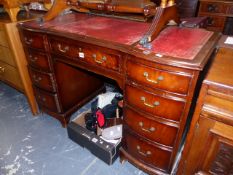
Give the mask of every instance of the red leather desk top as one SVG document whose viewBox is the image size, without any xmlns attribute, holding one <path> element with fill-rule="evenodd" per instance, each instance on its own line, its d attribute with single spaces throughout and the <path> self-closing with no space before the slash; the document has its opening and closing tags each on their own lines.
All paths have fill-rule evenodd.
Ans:
<svg viewBox="0 0 233 175">
<path fill-rule="evenodd" d="M 157 54 L 169 56 L 178 58 L 191 60 L 195 58 L 195 57 L 213 34 L 213 32 L 208 31 L 204 29 L 192 28 L 183 28 L 177 27 L 173 26 L 175 27 L 168 27 L 162 31 L 158 37 L 151 43 L 152 46 L 151 51 Z M 136 46 L 139 48 L 143 50 L 145 49 L 140 46 Z"/>
<path fill-rule="evenodd" d="M 65 33 L 76 34 L 90 37 L 107 41 L 115 42 L 121 44 L 130 46 L 141 39 L 148 29 L 150 25 L 149 23 L 139 22 L 120 19 L 104 17 L 90 15 L 86 14 L 78 13 L 73 13 L 58 17 L 54 20 L 46 22 L 41 26 L 36 22 L 30 22 L 28 26 L 32 27 L 61 32 Z M 181 59 L 190 60 L 194 59 L 201 49 L 206 43 L 213 33 L 204 29 L 192 28 L 183 28 L 174 26 L 165 28 L 160 34 L 152 43 L 152 48 L 150 52 L 173 57 Z M 138 45 L 139 46 L 135 46 L 140 49 L 145 50 L 145 49 Z"/>
</svg>

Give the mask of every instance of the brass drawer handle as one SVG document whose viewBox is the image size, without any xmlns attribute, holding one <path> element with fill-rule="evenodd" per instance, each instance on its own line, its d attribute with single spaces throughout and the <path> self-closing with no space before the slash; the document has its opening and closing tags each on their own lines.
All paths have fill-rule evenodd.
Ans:
<svg viewBox="0 0 233 175">
<path fill-rule="evenodd" d="M 2 75 L 5 71 L 5 67 L 1 67 L 0 65 L 0 72 Z"/>
<path fill-rule="evenodd" d="M 104 56 L 100 59 L 102 60 L 97 60 L 97 56 L 98 55 L 94 54 L 92 56 L 95 62 L 99 64 L 101 64 L 107 60 L 106 56 Z"/>
<path fill-rule="evenodd" d="M 30 60 L 33 62 L 34 62 L 39 59 L 38 58 L 38 57 L 35 56 L 34 58 L 32 55 L 29 55 Z"/>
<path fill-rule="evenodd" d="M 40 97 L 42 96 L 38 95 L 38 99 L 44 102 L 46 102 L 46 98 L 44 97 Z"/>
<path fill-rule="evenodd" d="M 160 105 L 160 102 L 159 101 L 155 101 L 153 104 L 150 104 L 146 102 L 146 98 L 142 96 L 141 99 L 142 102 L 143 100 L 144 105 L 148 107 L 153 108 Z"/>
<path fill-rule="evenodd" d="M 69 46 L 64 46 L 66 47 L 62 48 L 61 44 L 56 45 L 58 46 L 58 50 L 63 53 L 67 53 L 65 52 L 69 51 Z"/>
<path fill-rule="evenodd" d="M 151 151 L 142 152 L 141 149 L 142 148 L 138 145 L 137 144 L 137 149 L 138 153 L 146 157 L 151 155 L 152 154 Z"/>
<path fill-rule="evenodd" d="M 40 77 L 35 76 L 37 75 L 33 75 L 33 77 L 34 81 L 38 83 L 38 82 L 42 80 L 42 78 Z"/>
<path fill-rule="evenodd" d="M 32 38 L 28 39 L 26 36 L 24 39 L 26 44 L 31 45 L 33 41 L 33 39 Z"/>
<path fill-rule="evenodd" d="M 144 126 L 144 123 L 143 122 L 139 122 L 139 126 L 142 128 L 140 129 L 146 132 L 149 132 L 150 133 L 155 131 L 156 129 L 153 127 L 148 128 L 150 129 L 146 129 L 142 126 Z"/>
<path fill-rule="evenodd" d="M 144 72 L 143 76 L 144 75 L 145 78 L 146 76 L 146 80 L 149 82 L 156 84 L 160 83 L 158 82 L 164 80 L 164 77 L 162 76 L 160 76 L 156 79 L 158 80 L 153 80 L 149 79 L 149 73 L 148 72 Z"/>
</svg>

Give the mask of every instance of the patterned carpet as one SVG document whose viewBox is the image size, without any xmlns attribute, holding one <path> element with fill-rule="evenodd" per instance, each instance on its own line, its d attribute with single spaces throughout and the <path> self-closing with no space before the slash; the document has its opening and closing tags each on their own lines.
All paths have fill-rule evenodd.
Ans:
<svg viewBox="0 0 233 175">
<path fill-rule="evenodd" d="M 36 117 L 32 115 L 26 99 L 24 95 L 1 82 L 0 83 L 0 175 L 144 175 L 146 174 L 127 162 L 121 165 L 118 158 L 113 165 L 109 166 L 91 154 L 88 150 L 84 149 L 73 142 L 68 138 L 66 129 L 62 128 L 59 122 L 53 118 L 45 114 L 41 114 Z M 89 104 L 87 104 L 73 115 L 72 118 L 88 108 Z"/>
</svg>

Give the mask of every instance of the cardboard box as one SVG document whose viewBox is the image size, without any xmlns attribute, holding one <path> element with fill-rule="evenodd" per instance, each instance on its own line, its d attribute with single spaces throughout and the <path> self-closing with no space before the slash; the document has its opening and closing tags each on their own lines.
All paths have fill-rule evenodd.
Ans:
<svg viewBox="0 0 233 175">
<path fill-rule="evenodd" d="M 110 143 L 104 140 L 99 136 L 98 136 L 93 132 L 90 131 L 85 128 L 85 121 L 84 117 L 87 112 L 84 112 L 78 116 L 68 124 L 67 131 L 68 129 L 68 134 L 69 138 L 81 146 L 87 149 L 93 154 L 97 157 L 102 160 L 106 163 L 110 165 L 114 163 L 114 162 L 117 158 L 119 154 L 120 142 L 121 144 L 120 139 L 116 144 Z"/>
</svg>

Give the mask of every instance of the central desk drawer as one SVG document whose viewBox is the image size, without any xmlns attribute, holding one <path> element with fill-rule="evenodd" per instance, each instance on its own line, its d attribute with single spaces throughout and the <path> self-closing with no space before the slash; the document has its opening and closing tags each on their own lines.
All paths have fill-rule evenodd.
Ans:
<svg viewBox="0 0 233 175">
<path fill-rule="evenodd" d="M 179 100 L 174 98 L 174 99 L 166 97 L 167 96 L 162 96 L 149 92 L 139 89 L 139 88 L 126 85 L 126 90 L 125 94 L 126 98 L 126 103 L 127 103 L 132 106 L 140 109 L 158 117 L 166 118 L 171 120 L 180 121 L 181 116 L 183 115 L 183 111 L 185 106 L 185 102 L 183 101 L 177 101 Z"/>
<path fill-rule="evenodd" d="M 39 89 L 35 87 L 34 86 L 35 91 L 35 95 L 37 99 L 37 102 L 42 106 L 52 111 L 57 113 L 61 113 L 61 109 L 60 104 L 58 100 L 58 96 L 57 94 L 49 93 L 45 91 Z"/>
<path fill-rule="evenodd" d="M 123 146 L 127 151 L 130 154 L 138 160 L 143 162 L 153 167 L 156 167 L 165 171 L 165 172 L 169 170 L 169 163 L 171 158 L 172 150 L 170 150 L 166 148 L 160 147 L 140 138 L 139 138 L 136 136 L 131 134 L 128 130 L 124 130 L 124 139 L 123 143 L 125 143 L 125 145 Z"/>
<path fill-rule="evenodd" d="M 26 54 L 28 54 L 27 59 L 28 57 L 28 61 L 31 66 L 44 71 L 52 71 L 52 66 L 48 55 L 42 52 L 35 51 L 31 49 L 28 49 L 28 53 Z"/>
<path fill-rule="evenodd" d="M 175 143 L 176 137 L 178 130 L 178 128 L 167 125 L 148 118 L 143 116 L 136 112 L 128 108 L 126 108 L 124 114 L 124 120 L 128 126 L 140 135 L 141 135 L 151 140 L 161 144 L 173 147 L 174 143 Z"/>
<path fill-rule="evenodd" d="M 85 60 L 90 63 L 96 65 L 107 68 L 112 69 L 118 71 L 119 71 L 120 65 L 121 55 L 114 54 L 114 51 L 110 52 L 105 52 L 100 50 L 89 48 L 83 48 L 82 50 L 85 56 Z"/>
<path fill-rule="evenodd" d="M 56 87 L 54 78 L 52 73 L 46 73 L 35 70 L 37 69 L 29 68 L 31 79 L 34 85 L 36 85 L 36 86 L 48 91 L 52 92 L 56 92 Z"/>
<path fill-rule="evenodd" d="M 140 64 L 134 63 L 128 60 L 127 65 L 127 76 L 131 79 L 135 80 L 140 83 L 142 83 L 150 87 L 162 89 L 169 91 L 183 94 L 187 94 L 189 88 L 191 77 L 192 76 L 186 76 L 173 72 L 168 72 L 163 70 L 157 69 L 150 67 L 144 66 Z"/>
<path fill-rule="evenodd" d="M 72 40 L 70 41 L 65 41 L 53 38 L 49 38 L 51 48 L 54 53 L 65 56 L 71 59 L 79 60 L 99 66 L 104 68 L 108 68 L 117 71 L 119 71 L 120 67 L 121 56 L 120 52 L 109 49 L 103 48 L 98 46 L 94 46 L 90 44 L 82 43 L 81 42 L 75 43 L 77 42 Z"/>
</svg>

